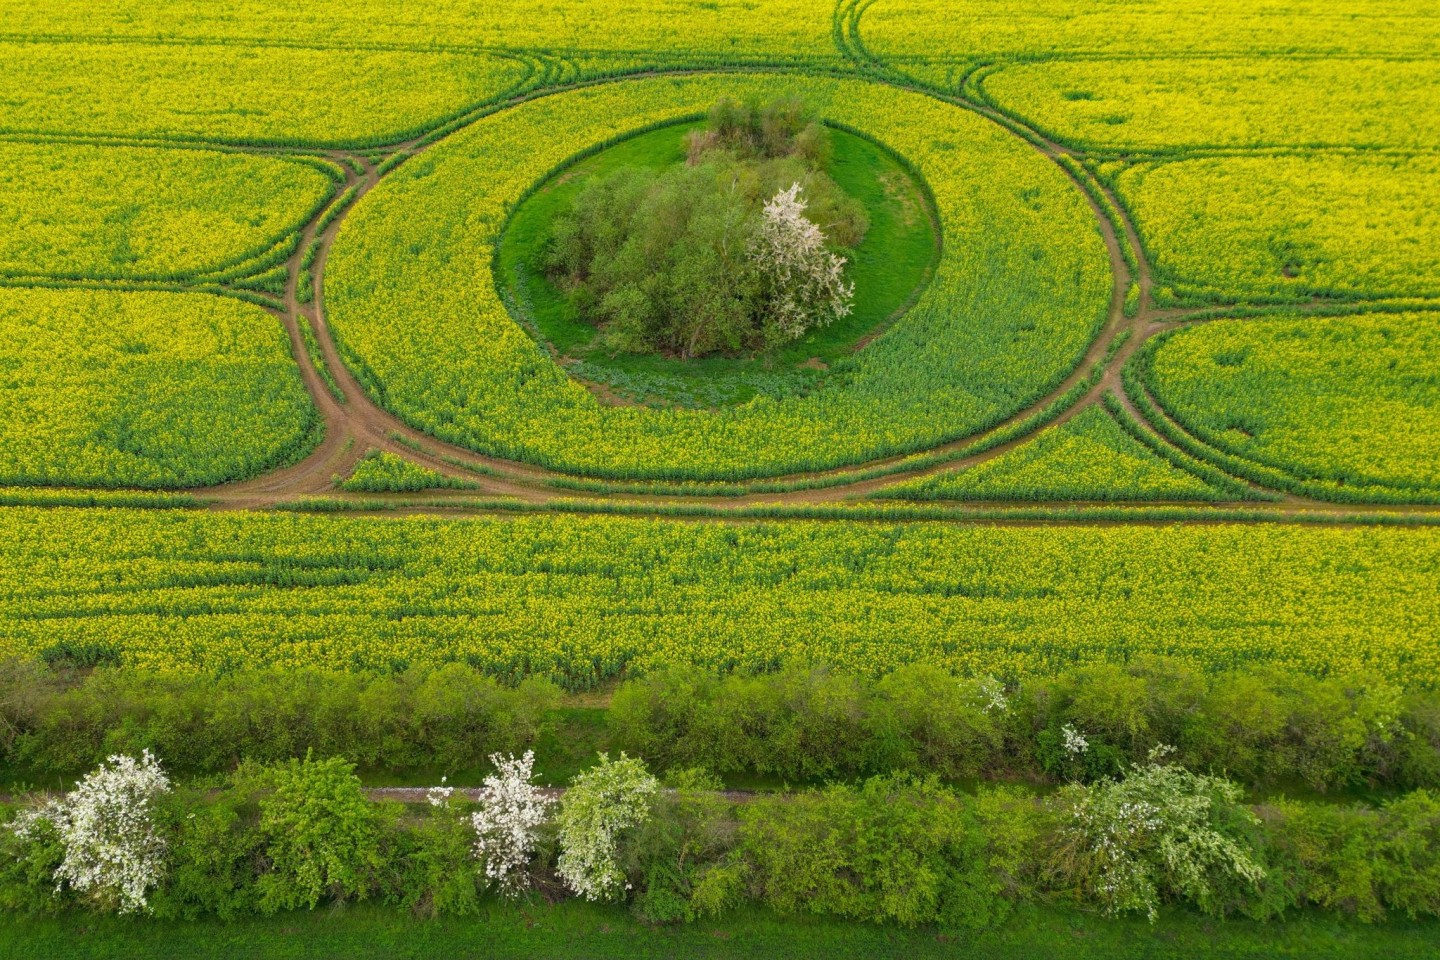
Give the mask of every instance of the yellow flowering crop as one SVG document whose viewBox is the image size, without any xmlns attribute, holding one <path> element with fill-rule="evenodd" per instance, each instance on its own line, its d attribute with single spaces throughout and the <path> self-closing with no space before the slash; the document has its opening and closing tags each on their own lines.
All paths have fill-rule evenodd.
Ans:
<svg viewBox="0 0 1440 960">
<path fill-rule="evenodd" d="M 342 227 L 326 278 L 328 320 L 376 395 L 395 413 L 437 436 L 484 452 L 609 477 L 722 479 L 762 476 L 842 465 L 927 447 L 987 427 L 1043 395 L 1074 368 L 1104 319 L 1112 282 L 1093 213 L 1059 168 L 993 123 L 928 97 L 883 85 L 802 76 L 712 76 L 632 80 L 541 98 L 483 119 L 400 167 L 357 205 Z M 576 153 L 640 127 L 702 111 L 722 96 L 771 96 L 780 91 L 805 95 L 825 116 L 876 136 L 914 164 L 933 189 L 945 243 L 935 278 L 910 313 L 854 359 L 852 369 L 809 396 L 780 400 L 764 397 L 719 411 L 604 406 L 553 362 L 513 319 L 499 300 L 489 270 L 494 240 L 523 191 Z"/>
<path fill-rule="evenodd" d="M 178 487 L 212 484 L 253 475 L 307 449 L 316 417 L 289 352 L 289 344 L 278 320 L 256 306 L 203 294 L 0 288 L 0 369 L 4 370 L 4 389 L 0 389 L 0 484 Z"/>
<path fill-rule="evenodd" d="M 456 660 L 507 676 L 535 670 L 579 683 L 676 662 L 759 667 L 787 658 L 811 658 L 870 673 L 921 659 L 960 671 L 1019 678 L 1078 663 L 1162 652 L 1210 668 L 1262 661 L 1313 672 L 1375 669 L 1407 685 L 1432 685 L 1440 674 L 1440 530 L 1233 525 L 1048 528 L 793 522 L 742 525 L 554 516 L 501 520 L 394 519 L 19 507 L 0 511 L 0 655 L 99 647 L 143 667 L 207 670 L 261 664 L 378 668 Z"/>
</svg>

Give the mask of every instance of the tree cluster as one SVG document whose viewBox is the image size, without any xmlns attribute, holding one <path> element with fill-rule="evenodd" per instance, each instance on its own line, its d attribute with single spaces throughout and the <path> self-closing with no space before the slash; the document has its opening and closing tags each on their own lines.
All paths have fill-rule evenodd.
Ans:
<svg viewBox="0 0 1440 960">
<path fill-rule="evenodd" d="M 796 99 L 761 105 L 724 101 L 713 108 L 707 127 L 687 137 L 687 163 L 664 169 L 623 169 L 585 184 L 569 211 L 554 221 L 541 266 L 571 298 L 581 318 L 603 329 L 603 342 L 616 352 L 662 352 L 686 358 L 712 353 L 763 350 L 794 339 L 849 312 L 854 286 L 845 280 L 846 257 L 837 252 L 858 245 L 869 225 L 863 206 L 843 192 L 825 172 L 831 149 L 829 131 Z"/>
</svg>

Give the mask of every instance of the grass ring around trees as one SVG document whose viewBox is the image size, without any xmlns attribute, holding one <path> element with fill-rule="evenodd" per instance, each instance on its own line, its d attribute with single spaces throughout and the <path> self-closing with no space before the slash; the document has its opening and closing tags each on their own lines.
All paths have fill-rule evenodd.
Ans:
<svg viewBox="0 0 1440 960">
<path fill-rule="evenodd" d="M 1100 232 L 1083 195 L 1052 162 L 997 124 L 923 94 L 873 82 L 790 74 L 719 74 L 630 79 L 535 98 L 477 121 L 397 168 L 346 216 L 326 274 L 326 313 L 348 363 L 374 399 L 418 429 L 479 452 L 582 475 L 619 479 L 738 480 L 832 468 L 925 449 L 987 429 L 1042 397 L 1072 372 L 1105 321 L 1113 281 Z M 498 292 L 492 268 L 497 243 L 514 208 L 552 169 L 639 131 L 694 116 L 722 97 L 770 99 L 781 93 L 801 96 L 829 122 L 858 130 L 904 156 L 931 190 L 945 243 L 933 279 L 913 307 L 880 340 L 832 367 L 821 389 L 781 400 L 765 396 L 715 410 L 606 405 L 568 375 L 512 318 Z"/>
<path fill-rule="evenodd" d="M 496 251 L 496 283 L 511 313 L 578 381 L 588 384 L 599 399 L 712 408 L 747 401 L 759 394 L 780 398 L 802 395 L 822 385 L 832 365 L 870 344 L 915 304 L 933 277 L 941 250 L 939 224 L 930 189 L 912 165 L 886 145 L 854 129 L 829 124 L 833 158 L 824 170 L 847 195 L 863 203 L 869 226 L 856 248 L 842 250 L 855 294 L 852 312 L 779 347 L 759 352 L 682 359 L 653 353 L 615 353 L 600 344 L 596 328 L 583 320 L 566 297 L 537 265 L 555 219 L 569 210 L 584 184 L 626 169 L 665 170 L 685 163 L 686 135 L 706 128 L 704 117 L 689 117 L 637 131 L 598 151 L 587 151 L 546 174 L 513 210 Z"/>
</svg>

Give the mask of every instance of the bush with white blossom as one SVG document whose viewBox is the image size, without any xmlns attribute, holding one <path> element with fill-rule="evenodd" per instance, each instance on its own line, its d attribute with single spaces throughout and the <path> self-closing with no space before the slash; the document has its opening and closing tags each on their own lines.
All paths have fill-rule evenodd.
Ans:
<svg viewBox="0 0 1440 960">
<path fill-rule="evenodd" d="M 1211 914 L 1223 913 L 1230 904 L 1226 893 L 1240 887 L 1253 889 L 1265 875 L 1247 836 L 1258 820 L 1240 804 L 1244 793 L 1238 785 L 1221 778 L 1195 774 L 1177 765 L 1162 762 L 1167 750 L 1153 750 L 1146 765 L 1135 765 L 1123 780 L 1102 779 L 1088 786 L 1073 784 L 1060 793 L 1057 801 L 1066 815 L 1060 831 L 1060 861 L 1083 893 L 1110 913 L 1141 911 L 1153 922 L 1165 896 L 1187 899 Z"/>
<path fill-rule="evenodd" d="M 490 758 L 497 772 L 487 777 L 477 799 L 480 808 L 470 816 L 476 834 L 475 853 L 482 862 L 485 877 L 507 897 L 516 897 L 528 888 L 530 877 L 528 869 L 540 840 L 540 828 L 547 820 L 554 801 L 541 792 L 541 788 L 533 783 L 534 751 L 528 751 L 520 758 L 492 754 Z"/>
<path fill-rule="evenodd" d="M 770 295 L 766 301 L 766 321 L 779 331 L 781 340 L 797 339 L 809 330 L 850 314 L 855 285 L 844 280 L 845 258 L 829 251 L 821 228 L 805 216 L 806 204 L 800 183 L 795 182 L 788 188 L 779 191 L 763 206 L 753 256 Z"/>
<path fill-rule="evenodd" d="M 163 880 L 166 864 L 167 843 L 156 830 L 151 806 L 155 798 L 170 791 L 170 783 L 157 758 L 146 749 L 139 759 L 117 754 L 79 781 L 75 789 L 19 816 L 10 826 L 21 839 L 30 839 L 42 821 L 50 825 L 64 845 L 64 859 L 54 873 L 57 893 L 65 883 L 78 892 L 89 896 L 101 906 L 125 913 L 148 909 L 147 894 Z"/>
<path fill-rule="evenodd" d="M 649 774 L 641 760 L 628 757 L 623 753 L 613 762 L 602 752 L 597 765 L 577 776 L 561 800 L 558 820 L 560 848 L 557 872 L 568 888 L 588 900 L 610 900 L 623 893 L 628 887 L 617 856 L 620 837 L 625 831 L 641 825 L 650 818 L 659 787 L 655 778 Z"/>
</svg>

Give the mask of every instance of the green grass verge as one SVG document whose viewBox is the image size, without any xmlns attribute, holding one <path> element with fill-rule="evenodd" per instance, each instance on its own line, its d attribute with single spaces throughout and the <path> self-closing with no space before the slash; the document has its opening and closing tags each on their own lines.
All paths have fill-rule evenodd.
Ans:
<svg viewBox="0 0 1440 960">
<path fill-rule="evenodd" d="M 1365 925 L 1325 917 L 1301 916 L 1281 924 L 1212 920 L 1168 910 L 1153 927 L 1139 919 L 1112 920 L 1068 910 L 1024 907 L 997 929 L 946 933 L 931 929 L 905 930 L 805 918 L 785 919 L 760 911 L 736 913 L 719 920 L 672 928 L 648 928 L 617 908 L 567 902 L 513 907 L 489 903 L 477 917 L 422 920 L 380 907 L 362 906 L 237 921 L 180 923 L 90 916 L 0 920 L 0 960 L 124 960 L 159 957 L 216 960 L 380 960 L 540 958 L 825 958 L 989 958 L 1015 960 L 1118 958 L 1134 960 L 1297 957 L 1390 960 L 1433 958 L 1440 949 L 1440 925 L 1413 923 Z"/>
</svg>

